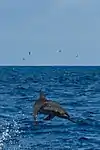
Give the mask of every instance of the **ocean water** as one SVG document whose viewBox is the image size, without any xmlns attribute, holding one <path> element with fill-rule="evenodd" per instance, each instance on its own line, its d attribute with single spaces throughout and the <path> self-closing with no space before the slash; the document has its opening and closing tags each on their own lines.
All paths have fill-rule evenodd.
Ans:
<svg viewBox="0 0 100 150">
<path fill-rule="evenodd" d="M 46 149 L 55 150 L 100 150 L 100 67 L 17 67 L 11 66 L 13 67 L 0 67 L 0 150 L 48 150 Z M 35 126 L 33 122 L 33 115 L 32 117 L 33 109 L 33 105 L 36 100 L 39 96 L 39 92 L 41 87 L 48 99 L 51 99 L 60 103 L 77 123 L 72 122 L 67 120 L 55 117 L 52 121 L 42 121 L 45 116 L 41 115 L 38 116 L 39 124 Z"/>
</svg>

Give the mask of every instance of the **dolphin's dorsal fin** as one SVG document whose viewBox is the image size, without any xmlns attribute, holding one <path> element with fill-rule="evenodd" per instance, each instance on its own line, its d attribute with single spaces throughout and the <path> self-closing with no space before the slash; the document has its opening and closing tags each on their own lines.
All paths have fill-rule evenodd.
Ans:
<svg viewBox="0 0 100 150">
<path fill-rule="evenodd" d="M 43 91 L 40 91 L 40 99 L 45 99 L 45 95 L 44 95 Z"/>
</svg>

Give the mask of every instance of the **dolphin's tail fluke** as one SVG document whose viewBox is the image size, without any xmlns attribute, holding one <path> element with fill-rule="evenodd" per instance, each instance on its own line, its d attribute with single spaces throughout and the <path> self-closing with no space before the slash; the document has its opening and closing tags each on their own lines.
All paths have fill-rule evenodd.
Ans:
<svg viewBox="0 0 100 150">
<path fill-rule="evenodd" d="M 67 118 L 68 120 L 74 123 L 76 123 L 76 121 L 75 121 L 71 118 Z"/>
<path fill-rule="evenodd" d="M 70 117 L 68 113 L 65 113 L 63 117 L 64 119 L 68 119 L 70 121 L 74 123 L 76 123 L 76 121 L 75 121 Z"/>
</svg>

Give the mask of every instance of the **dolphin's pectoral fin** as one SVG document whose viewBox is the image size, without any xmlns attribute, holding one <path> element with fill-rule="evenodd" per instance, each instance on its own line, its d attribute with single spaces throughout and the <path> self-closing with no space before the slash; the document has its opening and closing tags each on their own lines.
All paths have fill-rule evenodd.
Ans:
<svg viewBox="0 0 100 150">
<path fill-rule="evenodd" d="M 56 116 L 52 114 L 50 114 L 45 118 L 43 119 L 46 120 L 50 120 L 54 118 Z"/>
</svg>

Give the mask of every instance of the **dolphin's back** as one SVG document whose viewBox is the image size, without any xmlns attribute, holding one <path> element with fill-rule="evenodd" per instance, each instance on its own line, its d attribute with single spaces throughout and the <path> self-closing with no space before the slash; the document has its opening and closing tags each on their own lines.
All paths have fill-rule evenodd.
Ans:
<svg viewBox="0 0 100 150">
<path fill-rule="evenodd" d="M 60 106 L 61 105 L 56 102 L 52 101 L 48 101 L 45 106 L 40 109 L 40 113 L 41 112 L 47 113 L 45 112 L 50 113 L 57 113 L 64 114 L 65 112 L 65 110 Z"/>
</svg>

